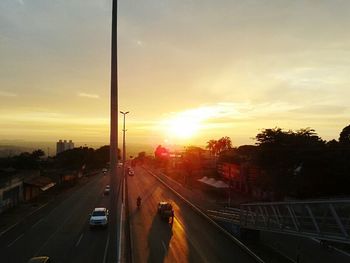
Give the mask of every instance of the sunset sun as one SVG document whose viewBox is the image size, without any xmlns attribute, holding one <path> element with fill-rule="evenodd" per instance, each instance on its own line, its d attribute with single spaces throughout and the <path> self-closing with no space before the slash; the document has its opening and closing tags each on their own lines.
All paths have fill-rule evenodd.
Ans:
<svg viewBox="0 0 350 263">
<path fill-rule="evenodd" d="M 181 116 L 168 121 L 168 131 L 170 135 L 180 138 L 189 138 L 195 136 L 198 131 L 200 127 L 199 122 L 199 121 L 194 119 L 194 118 L 186 116 Z"/>
<path fill-rule="evenodd" d="M 203 125 L 205 121 L 214 116 L 215 116 L 218 109 L 209 107 L 201 107 L 192 109 L 177 113 L 176 115 L 172 116 L 165 120 L 161 124 L 167 135 L 174 138 L 183 139 L 188 139 L 197 136 L 201 129 L 203 129 Z"/>
</svg>

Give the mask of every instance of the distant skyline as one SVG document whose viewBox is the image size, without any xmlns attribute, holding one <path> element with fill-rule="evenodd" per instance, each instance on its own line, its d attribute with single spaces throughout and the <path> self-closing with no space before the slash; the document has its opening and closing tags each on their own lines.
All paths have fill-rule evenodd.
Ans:
<svg viewBox="0 0 350 263">
<path fill-rule="evenodd" d="M 350 77 L 350 38 L 348 31 L 350 24 L 350 1 L 338 0 L 295 0 L 249 0 L 245 1 L 225 0 L 216 1 L 202 0 L 145 0 L 141 1 L 119 0 L 118 42 L 119 64 L 119 110 L 130 111 L 127 117 L 127 138 L 129 143 L 150 145 L 185 144 L 205 145 L 206 141 L 224 136 L 230 136 L 234 146 L 256 143 L 254 138 L 262 129 L 280 127 L 285 130 L 312 127 L 323 140 L 338 139 L 340 131 L 350 123 Z M 111 13 L 112 0 L 35 0 L 1 0 L 0 8 L 0 140 L 50 141 L 54 142 L 60 139 L 71 139 L 76 142 L 109 142 L 110 47 Z"/>
</svg>

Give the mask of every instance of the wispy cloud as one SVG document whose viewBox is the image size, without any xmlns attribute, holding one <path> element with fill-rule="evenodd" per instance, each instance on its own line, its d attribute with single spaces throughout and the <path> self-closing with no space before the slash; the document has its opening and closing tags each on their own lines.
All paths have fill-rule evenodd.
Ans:
<svg viewBox="0 0 350 263">
<path fill-rule="evenodd" d="M 11 92 L 1 91 L 0 92 L 0 97 L 15 97 L 18 95 L 16 94 Z"/>
<path fill-rule="evenodd" d="M 94 99 L 98 99 L 100 98 L 98 94 L 92 94 L 86 93 L 80 92 L 82 93 L 78 93 L 79 98 L 80 97 L 84 97 Z"/>
</svg>

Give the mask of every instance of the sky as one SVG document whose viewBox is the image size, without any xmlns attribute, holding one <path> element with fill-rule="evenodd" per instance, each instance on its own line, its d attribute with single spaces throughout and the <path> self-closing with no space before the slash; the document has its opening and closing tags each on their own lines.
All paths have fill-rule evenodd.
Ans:
<svg viewBox="0 0 350 263">
<path fill-rule="evenodd" d="M 350 15 L 350 0 L 245 0 L 119 0 L 118 21 L 119 110 L 131 112 L 127 115 L 127 139 L 130 143 L 178 145 L 205 145 L 208 140 L 229 136 L 235 146 L 255 143 L 254 137 L 264 129 L 277 127 L 294 130 L 311 127 L 325 140 L 338 139 L 340 131 L 350 123 L 349 89 L 350 77 Z M 111 0 L 0 0 L 0 140 L 53 141 L 68 139 L 82 143 L 100 142 L 105 143 L 109 142 Z"/>
</svg>

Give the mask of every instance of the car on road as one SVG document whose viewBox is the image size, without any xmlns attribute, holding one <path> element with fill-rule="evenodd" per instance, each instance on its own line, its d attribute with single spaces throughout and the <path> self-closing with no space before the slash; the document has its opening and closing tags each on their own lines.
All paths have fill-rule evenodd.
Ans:
<svg viewBox="0 0 350 263">
<path fill-rule="evenodd" d="M 97 227 L 107 227 L 108 225 L 108 212 L 107 208 L 103 207 L 98 207 L 100 208 L 95 208 L 91 214 L 90 213 L 90 218 L 89 222 L 90 228 Z"/>
<path fill-rule="evenodd" d="M 167 220 L 169 220 L 170 217 L 174 217 L 174 211 L 171 203 L 164 201 L 162 201 L 158 203 L 158 210 L 157 208 L 158 213 L 162 219 Z"/>
<path fill-rule="evenodd" d="M 109 195 L 110 191 L 110 185 L 106 185 L 105 189 L 104 190 L 104 195 Z"/>
<path fill-rule="evenodd" d="M 49 263 L 51 262 L 49 257 L 45 256 L 40 256 L 36 257 L 32 257 L 28 262 L 29 263 Z"/>
</svg>

